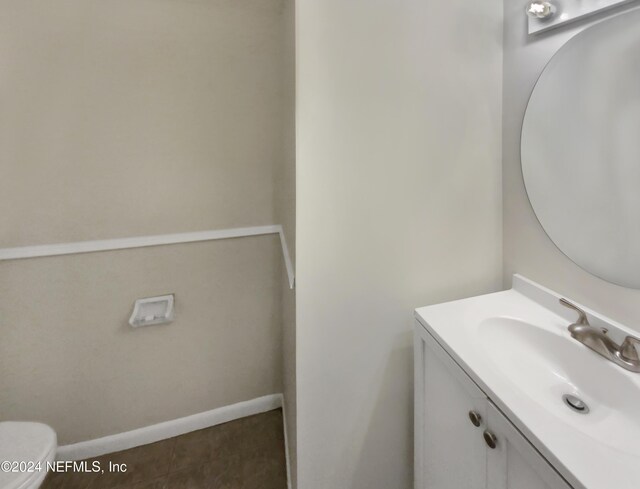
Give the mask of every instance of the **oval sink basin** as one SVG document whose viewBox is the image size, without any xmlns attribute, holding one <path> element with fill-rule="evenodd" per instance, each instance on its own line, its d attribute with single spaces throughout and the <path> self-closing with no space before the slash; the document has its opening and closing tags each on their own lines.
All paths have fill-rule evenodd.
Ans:
<svg viewBox="0 0 640 489">
<path fill-rule="evenodd" d="M 567 327 L 580 316 L 564 307 L 561 295 L 521 276 L 514 275 L 512 289 L 415 309 L 415 318 L 478 386 L 492 404 L 502 411 L 574 489 L 639 489 L 640 476 L 640 374 L 625 369 L 603 357 L 571 337 Z M 584 310 L 590 323 L 596 327 L 606 327 L 617 341 L 627 336 L 640 337 L 640 331 L 624 325 L 576 302 L 576 308 Z"/>
<path fill-rule="evenodd" d="M 610 447 L 634 455 L 640 455 L 640 389 L 629 373 L 605 359 L 570 337 L 568 331 L 556 332 L 510 317 L 493 317 L 484 320 L 477 326 L 478 339 L 495 368 L 512 382 L 516 389 L 581 432 Z M 565 393 L 575 396 L 588 404 L 589 412 L 585 414 L 571 409 L 563 400 Z"/>
</svg>

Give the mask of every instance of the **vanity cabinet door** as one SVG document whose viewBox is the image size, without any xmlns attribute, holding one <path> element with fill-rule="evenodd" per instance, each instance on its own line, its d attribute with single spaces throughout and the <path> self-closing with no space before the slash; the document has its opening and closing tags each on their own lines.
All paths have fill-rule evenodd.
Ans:
<svg viewBox="0 0 640 489">
<path fill-rule="evenodd" d="M 421 326 L 417 325 L 415 329 L 415 461 L 415 489 L 486 489 L 487 449 L 482 434 L 486 426 L 488 399 L 453 360 Z"/>
<path fill-rule="evenodd" d="M 572 489 L 565 481 L 498 409 L 493 404 L 488 403 L 487 424 L 489 433 L 487 443 L 488 447 L 487 476 L 489 489 Z M 493 446 L 491 435 L 495 436 L 495 448 L 491 448 L 489 445 Z"/>
</svg>

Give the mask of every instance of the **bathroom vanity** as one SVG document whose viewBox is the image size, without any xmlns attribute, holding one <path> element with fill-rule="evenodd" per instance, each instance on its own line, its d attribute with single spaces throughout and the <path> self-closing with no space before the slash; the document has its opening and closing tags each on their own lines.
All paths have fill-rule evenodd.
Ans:
<svg viewBox="0 0 640 489">
<path fill-rule="evenodd" d="M 637 489 L 640 485 L 640 374 L 628 371 L 599 355 L 571 337 L 567 327 L 577 319 L 576 313 L 561 306 L 560 295 L 516 274 L 510 290 L 417 309 L 415 315 L 415 489 Z M 580 305 L 594 327 L 607 329 L 607 334 L 618 343 L 634 332 Z"/>
</svg>

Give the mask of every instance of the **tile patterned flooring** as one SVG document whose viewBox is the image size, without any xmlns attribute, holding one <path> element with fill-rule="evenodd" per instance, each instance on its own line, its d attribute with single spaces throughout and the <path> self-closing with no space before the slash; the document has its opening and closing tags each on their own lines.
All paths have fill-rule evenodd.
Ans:
<svg viewBox="0 0 640 489">
<path fill-rule="evenodd" d="M 76 472 L 49 474 L 41 489 L 287 489 L 282 412 L 280 408 L 269 412 L 245 418 L 144 446 L 92 459 L 88 462 L 99 461 L 103 470 L 110 463 L 127 464 L 127 472 L 82 473 Z"/>
</svg>

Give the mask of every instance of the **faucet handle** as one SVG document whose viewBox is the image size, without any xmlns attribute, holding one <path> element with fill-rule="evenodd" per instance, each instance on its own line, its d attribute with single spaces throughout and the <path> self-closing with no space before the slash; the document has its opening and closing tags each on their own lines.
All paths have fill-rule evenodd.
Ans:
<svg viewBox="0 0 640 489">
<path fill-rule="evenodd" d="M 577 321 L 572 325 L 590 325 L 587 316 L 585 312 L 574 304 L 564 298 L 560 298 L 559 301 L 562 305 L 577 312 L 579 316 Z"/>
<path fill-rule="evenodd" d="M 640 360 L 636 346 L 636 345 L 640 345 L 640 339 L 633 336 L 627 336 L 623 342 L 620 347 L 620 355 L 624 360 L 632 362 L 636 362 L 640 363 Z"/>
</svg>

